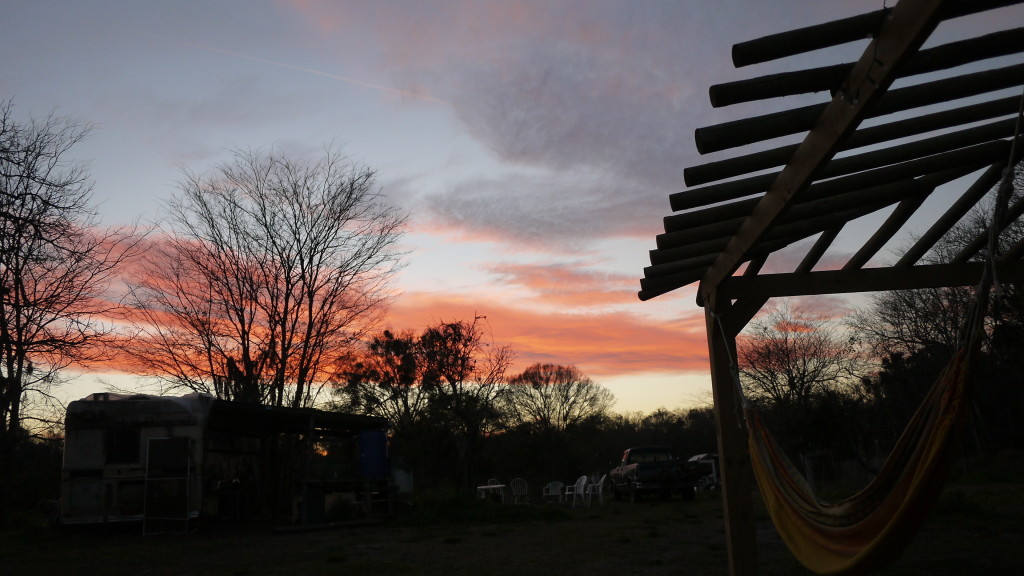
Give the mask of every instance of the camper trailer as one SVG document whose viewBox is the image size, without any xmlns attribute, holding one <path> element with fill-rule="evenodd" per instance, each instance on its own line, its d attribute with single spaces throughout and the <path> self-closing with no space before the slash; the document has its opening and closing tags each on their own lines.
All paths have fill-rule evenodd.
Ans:
<svg viewBox="0 0 1024 576">
<path fill-rule="evenodd" d="M 393 490 L 387 453 L 387 420 L 366 416 L 223 401 L 201 393 L 176 397 L 98 393 L 69 404 L 65 421 L 66 435 L 61 487 L 61 522 L 68 524 L 141 522 L 144 532 L 184 531 L 198 518 L 216 522 L 264 520 L 282 524 L 312 524 L 374 513 L 391 502 Z"/>
</svg>

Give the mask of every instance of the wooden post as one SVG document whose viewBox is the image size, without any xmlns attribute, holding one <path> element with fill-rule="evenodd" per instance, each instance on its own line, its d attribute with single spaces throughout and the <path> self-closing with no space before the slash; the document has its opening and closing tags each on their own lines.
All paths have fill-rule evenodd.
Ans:
<svg viewBox="0 0 1024 576">
<path fill-rule="evenodd" d="M 754 576 L 757 572 L 756 535 L 751 497 L 752 473 L 747 445 L 746 428 L 742 417 L 741 400 L 737 392 L 732 367 L 736 354 L 735 336 L 738 331 L 730 317 L 731 305 L 727 299 L 720 299 L 714 294 L 706 302 L 705 313 L 714 400 L 726 535 L 730 576 Z"/>
</svg>

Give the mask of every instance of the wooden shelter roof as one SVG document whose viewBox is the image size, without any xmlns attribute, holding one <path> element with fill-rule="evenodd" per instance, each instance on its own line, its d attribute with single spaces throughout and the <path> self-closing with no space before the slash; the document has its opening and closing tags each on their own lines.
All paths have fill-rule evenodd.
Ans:
<svg viewBox="0 0 1024 576">
<path fill-rule="evenodd" d="M 924 265 L 921 258 L 996 185 L 1010 157 L 1024 80 L 1024 22 L 1002 18 L 1002 29 L 962 40 L 921 49 L 937 26 L 966 27 L 965 16 L 1018 4 L 1023 0 L 901 0 L 894 7 L 734 45 L 732 55 L 735 67 L 758 64 L 870 38 L 858 61 L 772 74 L 710 87 L 713 107 L 819 92 L 824 102 L 744 118 L 695 130 L 696 147 L 701 154 L 737 149 L 737 155 L 685 169 L 686 190 L 670 195 L 672 214 L 664 218 L 664 233 L 657 236 L 638 294 L 643 301 L 699 281 L 698 304 L 717 293 L 734 300 L 752 316 L 769 297 L 882 290 L 977 283 L 981 266 L 969 261 L 985 248 L 984 233 L 950 264 Z M 939 186 L 967 177 L 973 184 L 939 209 L 944 212 L 924 229 L 909 229 L 911 218 Z M 862 246 L 843 245 L 845 263 L 823 271 L 814 269 L 845 227 L 855 220 Z M 783 249 L 798 250 L 799 263 L 787 273 L 760 273 L 769 256 Z M 896 234 L 917 239 L 901 249 L 890 266 L 865 268 Z M 1005 277 L 1024 278 L 1023 246 L 1005 253 L 1000 263 Z M 766 141 L 803 134 L 802 143 L 779 145 Z M 1022 218 L 1024 201 L 1012 205 L 1007 219 Z M 871 127 L 860 127 L 863 120 L 872 119 Z"/>
</svg>

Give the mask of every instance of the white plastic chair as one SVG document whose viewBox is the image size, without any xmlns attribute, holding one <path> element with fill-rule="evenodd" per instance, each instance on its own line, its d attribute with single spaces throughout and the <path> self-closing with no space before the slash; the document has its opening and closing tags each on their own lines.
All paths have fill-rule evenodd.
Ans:
<svg viewBox="0 0 1024 576">
<path fill-rule="evenodd" d="M 551 481 L 542 488 L 542 499 L 545 503 L 551 499 L 555 500 L 559 503 L 563 502 L 564 498 L 564 491 L 565 487 L 563 483 L 559 481 Z"/>
<path fill-rule="evenodd" d="M 595 494 L 598 497 L 599 505 L 603 507 L 603 494 L 605 490 L 605 485 L 607 478 L 607 474 L 603 474 L 598 483 L 591 483 L 586 486 L 585 497 L 586 505 L 589 507 Z"/>
<path fill-rule="evenodd" d="M 566 486 L 565 495 L 565 500 L 570 500 L 571 496 L 571 505 L 575 508 L 577 500 L 585 501 L 586 493 L 586 486 L 588 479 L 586 475 L 582 475 L 572 484 Z"/>
<path fill-rule="evenodd" d="M 510 481 L 512 503 L 515 504 L 521 502 L 527 502 L 527 495 L 528 485 L 525 479 L 521 478 L 515 478 Z"/>
</svg>

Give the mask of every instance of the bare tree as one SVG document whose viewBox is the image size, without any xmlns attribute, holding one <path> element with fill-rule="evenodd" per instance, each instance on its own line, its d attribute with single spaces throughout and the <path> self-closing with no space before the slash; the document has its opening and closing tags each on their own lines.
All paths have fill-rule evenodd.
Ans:
<svg viewBox="0 0 1024 576">
<path fill-rule="evenodd" d="M 871 307 L 856 312 L 849 320 L 849 324 L 871 348 L 875 356 L 880 359 L 895 355 L 907 356 L 923 353 L 947 358 L 958 345 L 968 312 L 975 298 L 975 287 L 969 286 L 881 292 L 873 296 Z M 991 223 L 996 186 L 991 192 L 988 199 L 973 209 L 944 236 L 923 259 L 927 264 L 951 263 L 969 254 L 964 251 L 980 237 L 984 238 Z M 1004 322 L 1024 326 L 1024 298 L 1018 286 L 1013 283 L 1000 283 L 992 296 L 992 317 L 990 325 Z M 1014 219 L 998 235 L 997 251 L 1003 255 L 1024 239 L 1024 225 Z M 1024 183 L 1024 162 L 1015 167 L 1012 202 L 1020 202 Z M 987 247 L 970 255 L 974 261 L 987 257 Z"/>
<path fill-rule="evenodd" d="M 141 337 L 133 351 L 138 359 L 176 385 L 226 398 L 293 406 L 310 405 L 328 378 L 335 374 L 356 341 L 379 321 L 389 294 L 389 282 L 402 263 L 397 246 L 407 216 L 384 200 L 376 185 L 374 171 L 351 164 L 337 149 L 329 148 L 314 162 L 291 158 L 279 152 L 236 151 L 231 162 L 221 165 L 210 177 L 188 172 L 168 208 L 169 234 L 150 260 L 135 290 L 141 317 Z"/>
<path fill-rule="evenodd" d="M 874 296 L 871 310 L 857 310 L 847 321 L 878 358 L 893 354 L 910 355 L 923 350 L 931 350 L 940 356 L 948 357 L 957 346 L 967 312 L 973 297 L 973 290 L 968 288 L 931 288 L 927 289 L 882 292 Z"/>
<path fill-rule="evenodd" d="M 2 456 L 0 460 L 0 478 L 9 477 L 6 471 L 16 442 L 26 434 L 26 428 L 39 428 L 28 423 L 40 415 L 23 411 L 26 404 L 43 408 L 49 403 L 51 386 L 60 382 L 58 373 L 72 363 L 81 365 L 107 358 L 107 345 L 114 334 L 114 325 L 101 319 L 114 317 L 119 304 L 106 292 L 111 280 L 133 246 L 130 235 L 121 230 L 99 230 L 90 203 L 91 185 L 87 168 L 66 158 L 71 148 L 89 135 L 88 127 L 69 119 L 51 116 L 22 123 L 14 120 L 12 100 L 0 104 L 0 413 Z"/>
<path fill-rule="evenodd" d="M 902 430 L 902 425 L 916 409 L 961 343 L 969 312 L 977 297 L 976 287 L 968 286 L 882 292 L 875 295 L 869 307 L 858 311 L 847 321 L 869 347 L 879 367 L 877 373 L 863 380 L 863 388 L 871 398 L 874 413 L 881 415 L 880 434 L 884 442 L 894 442 Z M 1011 446 L 1020 435 L 1019 415 L 1024 401 L 1020 383 L 1024 380 L 1024 363 L 1019 352 L 1024 342 L 1024 292 L 1013 282 L 998 282 L 991 294 L 982 350 L 984 361 L 976 363 L 980 384 L 972 395 L 974 412 L 970 428 L 978 446 L 984 443 L 994 447 Z M 966 215 L 922 259 L 933 264 L 986 259 L 990 250 L 977 239 L 986 240 L 993 216 L 998 185 L 990 191 L 989 197 Z M 1024 235 L 1024 228 L 1019 221 L 1013 220 L 1000 230 L 994 247 L 998 257 L 1018 248 Z M 1020 204 L 1024 185 L 1024 163 L 1017 163 L 1012 181 L 1010 204 Z"/>
<path fill-rule="evenodd" d="M 748 334 L 740 340 L 738 350 L 740 375 L 745 394 L 751 399 L 771 404 L 781 408 L 801 410 L 808 408 L 814 397 L 830 388 L 840 387 L 856 373 L 857 359 L 849 340 L 841 337 L 836 326 L 826 319 L 794 313 L 786 304 L 753 321 Z"/>
<path fill-rule="evenodd" d="M 542 431 L 562 431 L 587 419 L 607 412 L 614 403 L 614 395 L 583 374 L 577 367 L 538 363 L 527 368 L 520 374 L 510 378 L 504 405 L 514 425 L 534 425 Z"/>
</svg>

